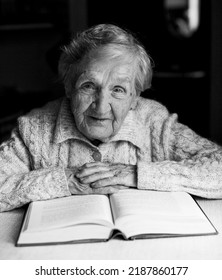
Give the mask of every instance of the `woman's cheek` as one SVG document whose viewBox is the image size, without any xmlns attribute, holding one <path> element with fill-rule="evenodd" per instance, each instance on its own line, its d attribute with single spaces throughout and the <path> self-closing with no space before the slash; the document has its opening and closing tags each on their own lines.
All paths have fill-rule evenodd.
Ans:
<svg viewBox="0 0 222 280">
<path fill-rule="evenodd" d="M 130 103 L 125 100 L 123 101 L 119 101 L 112 104 L 112 108 L 115 118 L 118 122 L 120 122 L 124 120 L 130 108 Z"/>
<path fill-rule="evenodd" d="M 72 108 L 75 110 L 73 111 L 85 112 L 92 102 L 92 97 L 88 95 L 84 94 L 76 93 L 77 94 L 73 97 L 72 102 Z"/>
</svg>

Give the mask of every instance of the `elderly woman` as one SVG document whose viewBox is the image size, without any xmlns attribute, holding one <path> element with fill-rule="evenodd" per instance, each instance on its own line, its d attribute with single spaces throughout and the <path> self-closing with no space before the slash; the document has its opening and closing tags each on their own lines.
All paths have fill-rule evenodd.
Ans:
<svg viewBox="0 0 222 280">
<path fill-rule="evenodd" d="M 110 194 L 124 188 L 133 188 L 162 191 L 183 191 L 207 198 L 222 198 L 222 149 L 215 144 L 197 135 L 187 127 L 177 122 L 177 115 L 171 115 L 164 106 L 154 101 L 140 97 L 140 93 L 151 86 L 152 71 L 150 59 L 143 47 L 133 35 L 116 26 L 104 24 L 93 27 L 80 34 L 65 47 L 59 63 L 59 70 L 65 86 L 66 97 L 48 104 L 44 108 L 35 110 L 19 119 L 17 128 L 12 132 L 11 138 L 0 146 L 0 210 L 5 211 L 18 207 L 35 200 L 42 200 L 79 194 Z"/>
</svg>

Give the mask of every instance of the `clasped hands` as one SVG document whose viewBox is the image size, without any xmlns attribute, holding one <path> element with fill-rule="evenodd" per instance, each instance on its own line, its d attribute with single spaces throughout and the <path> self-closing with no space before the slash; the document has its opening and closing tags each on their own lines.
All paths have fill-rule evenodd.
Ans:
<svg viewBox="0 0 222 280">
<path fill-rule="evenodd" d="M 72 194 L 111 194 L 117 192 L 121 189 L 129 188 L 131 187 L 136 188 L 137 172 L 136 165 L 115 164 L 106 162 L 94 162 L 90 163 L 85 163 L 81 168 L 66 169 L 65 172 L 67 178 L 69 189 Z"/>
</svg>

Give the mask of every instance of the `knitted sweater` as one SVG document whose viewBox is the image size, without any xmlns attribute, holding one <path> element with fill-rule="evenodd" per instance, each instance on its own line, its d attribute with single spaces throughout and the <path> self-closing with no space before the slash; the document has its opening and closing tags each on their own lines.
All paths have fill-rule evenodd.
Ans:
<svg viewBox="0 0 222 280">
<path fill-rule="evenodd" d="M 222 198 L 222 149 L 217 145 L 199 136 L 187 127 L 177 122 L 177 114 L 170 115 L 166 108 L 157 102 L 151 100 L 140 98 L 136 109 L 130 111 L 117 134 L 111 138 L 109 142 L 95 146 L 83 135 L 76 128 L 68 99 L 65 98 L 51 102 L 41 109 L 34 110 L 25 116 L 19 118 L 17 127 L 12 133 L 11 138 L 0 146 L 0 211 L 6 211 L 23 205 L 32 201 L 49 199 L 71 195 L 64 170 L 68 168 L 79 167 L 88 162 L 93 162 L 97 155 L 104 162 L 119 163 L 137 165 L 137 189 L 144 189 L 164 191 L 184 191 L 196 195 L 208 198 Z"/>
</svg>

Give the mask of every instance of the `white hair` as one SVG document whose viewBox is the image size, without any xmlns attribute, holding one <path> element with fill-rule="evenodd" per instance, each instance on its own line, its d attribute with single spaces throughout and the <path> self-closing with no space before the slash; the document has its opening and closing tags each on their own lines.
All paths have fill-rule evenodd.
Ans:
<svg viewBox="0 0 222 280">
<path fill-rule="evenodd" d="M 152 65 L 150 57 L 143 46 L 138 40 L 132 33 L 121 28 L 115 25 L 109 24 L 101 24 L 92 27 L 78 34 L 71 41 L 69 45 L 63 47 L 63 52 L 60 58 L 59 65 L 59 74 L 62 79 L 64 83 L 66 88 L 68 88 L 71 81 L 70 70 L 72 66 L 72 80 L 74 72 L 74 80 L 78 79 L 80 65 L 84 58 L 90 55 L 91 52 L 101 47 L 104 47 L 108 45 L 113 45 L 113 50 L 114 56 L 118 54 L 118 50 L 128 51 L 126 52 L 131 55 L 134 61 L 135 71 L 135 89 L 138 94 L 147 89 L 151 87 L 152 73 Z"/>
</svg>

